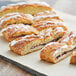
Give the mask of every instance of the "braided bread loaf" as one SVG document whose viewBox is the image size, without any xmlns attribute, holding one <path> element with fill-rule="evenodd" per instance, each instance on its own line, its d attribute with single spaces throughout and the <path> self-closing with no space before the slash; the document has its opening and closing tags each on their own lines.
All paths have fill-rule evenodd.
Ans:
<svg viewBox="0 0 76 76">
<path fill-rule="evenodd" d="M 10 49 L 20 55 L 24 55 L 30 52 L 31 52 L 41 49 L 42 47 L 50 42 L 58 39 L 65 34 L 65 32 L 63 28 L 59 29 L 57 28 L 54 30 L 53 31 L 50 27 L 49 29 L 44 30 L 39 33 L 38 35 L 33 35 L 37 38 L 31 38 L 32 35 L 31 34 L 28 40 L 27 37 L 28 39 L 27 35 L 23 37 L 20 38 L 22 39 L 15 40 L 10 43 Z M 21 50 L 20 51 L 20 52 L 17 51 Z M 18 46 L 19 44 L 19 48 Z M 62 29 L 62 30 L 61 31 L 61 29 Z M 12 46 L 12 44 L 13 44 L 13 45 Z M 20 47 L 21 47 L 21 48 L 20 49 Z M 16 48 L 18 49 L 15 49 Z M 23 52 L 24 52 L 24 53 L 23 54 Z"/>
<path fill-rule="evenodd" d="M 32 3 L 21 3 L 9 5 L 2 7 L 0 11 L 0 24 L 2 31 L 3 36 L 9 41 L 11 41 L 9 45 L 10 49 L 11 50 L 16 53 L 20 55 L 24 55 L 38 50 L 41 49 L 40 58 L 43 60 L 50 61 L 48 62 L 56 63 L 68 56 L 70 55 L 75 48 L 76 46 L 76 35 L 72 32 L 68 32 L 68 30 L 64 23 L 63 19 L 58 16 L 55 11 L 56 10 L 54 10 L 47 4 L 43 2 L 34 2 Z"/>
</svg>

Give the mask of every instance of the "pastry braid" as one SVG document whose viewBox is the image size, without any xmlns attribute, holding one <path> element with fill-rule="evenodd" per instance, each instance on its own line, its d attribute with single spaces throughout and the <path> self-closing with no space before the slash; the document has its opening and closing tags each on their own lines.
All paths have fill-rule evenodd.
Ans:
<svg viewBox="0 0 76 76">
<path fill-rule="evenodd" d="M 53 31 L 50 27 L 49 29 L 44 30 L 39 33 L 40 34 L 33 36 L 36 38 L 32 38 L 32 35 L 31 35 L 25 36 L 17 40 L 13 40 L 10 44 L 10 50 L 11 50 L 17 53 L 17 54 L 24 55 L 31 52 L 36 51 L 40 49 L 45 45 L 54 40 L 56 40 L 62 36 L 63 36 L 65 32 L 62 27 L 62 30 L 57 28 L 54 30 Z M 29 38 L 27 37 L 29 36 Z M 21 50 L 20 48 L 21 46 Z M 28 39 L 27 40 L 27 38 L 28 38 Z M 13 44 L 13 45 L 12 46 L 12 44 Z M 19 51 L 20 51 L 20 52 L 19 53 Z"/>
<path fill-rule="evenodd" d="M 32 2 L 28 3 L 27 1 L 27 3 L 23 2 L 25 3 L 20 3 L 8 5 L 3 7 L 1 7 L 0 14 L 0 28 L 1 26 L 3 36 L 9 41 L 12 41 L 9 44 L 9 46 L 10 50 L 11 50 L 16 53 L 20 55 L 24 55 L 41 49 L 40 56 L 41 59 L 47 61 L 54 63 L 56 63 L 60 61 L 71 54 L 76 48 L 76 35 L 72 32 L 68 32 L 68 30 L 65 24 L 64 23 L 63 19 L 59 17 L 56 13 L 47 3 L 43 2 Z"/>
</svg>

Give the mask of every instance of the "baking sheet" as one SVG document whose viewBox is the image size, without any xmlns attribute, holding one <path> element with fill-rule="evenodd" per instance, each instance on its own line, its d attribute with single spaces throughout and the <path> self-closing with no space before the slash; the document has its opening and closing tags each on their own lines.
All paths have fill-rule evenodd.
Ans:
<svg viewBox="0 0 76 76">
<path fill-rule="evenodd" d="M 20 56 L 16 54 L 9 50 L 8 42 L 1 36 L 3 35 L 0 35 L 0 56 L 9 61 L 12 63 L 13 60 L 14 64 L 17 63 L 15 64 L 24 67 L 22 68 L 27 68 L 31 71 L 33 72 L 31 73 L 36 73 L 36 71 L 43 74 L 50 76 L 76 76 L 76 65 L 73 65 L 69 64 L 70 57 L 67 58 L 56 64 L 54 64 L 43 61 L 40 60 L 40 51 L 34 52 L 24 56 Z M 58 15 L 63 18 L 67 27 L 71 30 L 75 32 L 76 32 L 76 17 L 74 16 L 69 15 L 61 12 L 57 11 Z M 39 74 L 38 76 L 40 76 Z M 43 76 L 42 74 L 41 76 Z"/>
</svg>

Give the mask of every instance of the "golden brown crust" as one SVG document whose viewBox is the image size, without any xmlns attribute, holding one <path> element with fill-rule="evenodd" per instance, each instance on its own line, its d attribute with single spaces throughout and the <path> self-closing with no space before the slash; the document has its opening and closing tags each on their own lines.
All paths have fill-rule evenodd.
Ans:
<svg viewBox="0 0 76 76">
<path fill-rule="evenodd" d="M 44 12 L 38 13 L 38 14 L 34 16 L 34 22 L 45 21 L 51 21 L 55 20 L 63 22 L 63 20 L 53 11 L 46 11 Z"/>
<path fill-rule="evenodd" d="M 45 42 L 46 40 L 49 41 L 49 39 L 53 39 L 54 40 L 58 38 L 63 36 L 64 35 L 66 31 L 63 31 L 65 30 L 61 27 L 56 27 L 54 30 L 50 28 L 42 30 L 43 31 L 40 31 L 39 35 L 38 33 L 39 37 L 43 38 L 42 37 L 45 39 Z"/>
<path fill-rule="evenodd" d="M 34 34 L 38 34 L 38 31 L 33 27 L 28 25 L 20 24 L 13 24 L 9 26 L 8 26 L 2 30 L 2 33 L 5 38 L 9 41 L 11 41 L 19 37 L 21 37 L 27 35 Z"/>
<path fill-rule="evenodd" d="M 46 46 L 42 49 L 40 53 L 40 57 L 41 59 L 49 62 L 56 63 L 55 58 L 53 55 L 57 48 L 58 48 L 64 45 L 65 44 L 60 44 L 56 42 L 52 42 L 52 43 L 45 45 Z"/>
<path fill-rule="evenodd" d="M 67 27 L 65 26 L 63 22 L 54 20 L 52 21 L 42 21 L 33 23 L 32 26 L 36 28 L 36 29 L 40 31 L 48 28 L 52 28 L 53 29 L 57 27 L 61 27 L 66 31 L 67 31 Z"/>
<path fill-rule="evenodd" d="M 70 64 L 76 64 L 76 50 L 74 51 L 73 52 L 70 60 Z"/>
<path fill-rule="evenodd" d="M 68 32 L 69 31 L 65 32 L 65 34 L 63 35 L 63 37 L 60 39 L 58 40 L 58 42 L 54 42 L 54 43 L 51 42 L 51 43 L 48 44 L 42 50 L 40 54 L 41 59 L 49 62 L 56 63 L 62 60 L 71 54 L 73 50 L 75 49 L 76 46 L 76 35 L 73 32 Z M 75 63 L 75 60 L 74 60 L 75 59 L 75 56 L 74 55 L 75 55 L 75 53 L 73 53 L 72 57 L 71 57 L 70 63 Z M 61 55 L 62 55 L 62 58 L 60 58 Z M 54 35 L 56 37 L 56 35 Z M 58 51 L 58 49 L 60 50 Z M 56 59 L 56 57 L 58 58 Z M 60 59 L 58 59 L 59 57 Z M 55 31 L 56 31 L 57 29 Z M 59 48 L 59 47 L 61 47 Z M 58 35 L 58 34 L 57 35 Z M 60 48 L 61 48 L 61 49 Z M 63 49 L 62 48 L 63 48 Z M 58 53 L 57 53 L 58 52 Z"/>
<path fill-rule="evenodd" d="M 28 34 L 29 37 L 25 36 L 25 38 L 23 38 L 23 37 L 11 42 L 10 47 L 10 49 L 17 53 L 21 55 L 24 55 L 31 52 L 36 50 L 38 49 L 34 49 L 36 48 L 41 49 L 39 48 L 37 48 L 41 46 L 41 48 L 45 45 L 49 42 L 51 42 L 51 41 L 56 39 L 64 35 L 64 30 L 58 29 L 53 30 L 50 28 L 48 29 L 46 29 L 40 32 L 39 34 L 32 37 L 32 35 L 29 36 Z M 26 49 L 23 48 L 27 47 L 26 48 Z M 30 49 L 32 49 L 33 47 L 33 50 Z M 56 34 L 56 32 L 57 32 L 57 33 Z M 19 51 L 18 52 L 18 50 L 19 50 Z M 24 54 L 23 53 L 24 51 Z"/>
<path fill-rule="evenodd" d="M 33 44 L 33 42 L 37 42 L 35 41 L 40 42 L 41 42 L 41 44 L 43 39 L 40 39 L 38 36 L 34 35 L 30 35 L 23 37 L 12 41 L 9 45 L 10 49 L 11 50 L 16 53 L 20 55 L 24 55 L 34 51 L 36 50 L 30 51 L 31 50 L 30 48 L 31 44 L 29 47 L 30 42 L 31 43 Z M 25 53 L 21 53 L 23 52 L 25 46 L 27 46 L 28 44 L 28 47 L 24 50 L 26 50 Z M 35 43 L 34 43 L 35 46 L 37 44 Z M 27 50 L 28 49 L 30 50 Z M 27 51 L 29 52 L 26 52 Z"/>
<path fill-rule="evenodd" d="M 66 29 L 67 31 L 67 28 L 64 23 L 62 19 L 57 15 L 56 14 L 54 11 L 47 11 L 39 13 L 35 15 L 34 16 L 34 23 L 31 25 L 36 28 L 40 31 L 48 28 L 52 28 L 53 29 L 57 27 L 63 27 L 65 31 Z"/>
<path fill-rule="evenodd" d="M 17 13 L 9 13 L 1 17 L 0 22 L 1 29 L 2 29 L 12 24 L 17 24 L 21 23 L 26 24 L 32 24 L 33 22 L 33 16 L 31 14 L 27 14 Z"/>
<path fill-rule="evenodd" d="M 67 45 L 63 43 L 58 43 L 58 42 L 52 42 L 46 45 L 45 45 L 45 47 L 41 50 L 41 52 L 40 52 L 40 57 L 41 59 L 49 62 L 56 63 L 62 60 L 63 59 L 71 54 L 73 48 L 74 49 L 75 48 L 69 45 Z M 67 51 L 69 51 L 69 53 L 67 53 Z M 64 54 L 66 52 L 67 54 Z M 60 57 L 60 56 L 62 56 Z M 61 58 L 62 57 L 62 58 Z"/>
<path fill-rule="evenodd" d="M 67 31 L 62 38 L 57 41 L 60 43 L 65 43 L 69 45 L 76 45 L 76 34 L 72 33 L 74 32 Z"/>
<path fill-rule="evenodd" d="M 31 41 L 36 40 L 34 39 L 29 39 L 21 41 L 14 46 L 12 47 L 13 46 L 9 45 L 11 51 L 12 51 L 20 55 L 22 55 L 22 52 L 25 45 L 26 45 Z"/>
<path fill-rule="evenodd" d="M 35 2 L 33 3 L 29 2 L 31 3 L 27 3 L 23 2 L 25 3 L 20 3 L 8 5 L 1 8 L 0 13 L 0 17 L 8 13 L 18 12 L 26 14 L 32 14 L 33 15 L 39 13 L 37 12 L 42 12 L 47 10 L 51 11 L 52 9 L 52 8 L 43 2 Z M 32 10 L 32 11 L 31 12 L 31 10 Z"/>
</svg>

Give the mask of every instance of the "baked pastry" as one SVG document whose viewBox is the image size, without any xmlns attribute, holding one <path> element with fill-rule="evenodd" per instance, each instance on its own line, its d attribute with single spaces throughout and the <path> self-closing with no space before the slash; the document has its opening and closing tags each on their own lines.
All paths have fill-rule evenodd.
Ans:
<svg viewBox="0 0 76 76">
<path fill-rule="evenodd" d="M 2 6 L 0 10 L 0 17 L 2 17 L 4 15 L 8 13 L 18 12 L 26 14 L 30 14 L 34 15 L 38 13 L 39 12 L 48 11 L 46 10 L 52 11 L 52 9 L 47 3 L 43 2 L 30 2 L 24 3 L 26 2 L 19 2 L 21 3 L 6 5 L 8 6 Z"/>
<path fill-rule="evenodd" d="M 54 31 L 50 28 L 42 31 L 37 35 L 33 37 L 31 36 L 33 35 L 29 35 L 29 37 L 27 36 L 22 37 L 16 40 L 14 40 L 10 43 L 9 47 L 11 48 L 9 49 L 20 55 L 24 55 L 34 51 L 36 51 L 40 49 L 45 45 L 50 42 L 57 39 L 58 38 L 64 35 L 64 31 L 59 29 L 55 29 Z M 57 32 L 57 33 L 56 34 L 56 32 Z M 56 36 L 55 37 L 55 35 L 56 35 Z"/>
<path fill-rule="evenodd" d="M 51 11 L 48 11 L 47 14 L 45 10 L 44 12 L 42 12 L 34 16 L 34 22 L 45 21 L 49 21 L 53 20 L 51 21 L 55 20 L 63 22 L 63 19 L 62 19 L 55 13 Z M 52 12 L 52 13 L 51 14 L 51 12 Z"/>
<path fill-rule="evenodd" d="M 67 31 L 63 31 L 65 30 L 61 27 L 56 27 L 54 30 L 50 28 L 40 31 L 40 33 L 38 35 L 39 37 L 44 38 L 46 44 L 52 41 L 56 41 L 62 37 L 65 33 Z"/>
<path fill-rule="evenodd" d="M 60 39 L 67 31 L 66 31 L 61 27 L 56 27 L 54 30 L 54 38 L 56 38 Z"/>
<path fill-rule="evenodd" d="M 36 28 L 40 31 L 48 28 L 53 28 L 53 29 L 57 27 L 63 27 L 66 31 L 67 29 L 67 28 L 64 23 L 62 19 L 57 15 L 56 14 L 54 11 L 43 11 L 45 12 L 41 12 L 35 15 L 34 16 L 34 23 L 31 25 Z"/>
<path fill-rule="evenodd" d="M 5 38 L 9 41 L 11 41 L 9 45 L 10 49 L 11 50 L 16 53 L 20 55 L 24 55 L 29 53 L 32 52 L 36 51 L 42 48 L 42 50 L 40 54 L 41 59 L 44 60 L 54 63 L 56 63 L 68 56 L 70 55 L 75 48 L 76 44 L 76 35 L 72 34 L 74 33 L 69 33 L 67 32 L 67 28 L 64 23 L 63 19 L 62 19 L 57 15 L 56 14 L 56 13 L 47 3 L 43 2 L 32 2 L 28 3 L 27 1 L 27 3 L 23 2 L 24 3 L 19 2 L 21 3 L 13 4 L 1 7 L 0 12 L 0 28 L 2 29 L 2 33 Z M 67 41 L 63 39 L 66 39 L 68 37 L 70 38 Z M 32 26 L 29 25 L 31 24 Z"/>
<path fill-rule="evenodd" d="M 31 14 L 27 14 L 17 13 L 9 13 L 5 15 L 0 18 L 0 25 L 1 29 L 6 28 L 4 27 L 8 26 L 12 24 L 17 24 L 21 23 L 26 24 L 32 24 L 33 22 L 33 16 Z"/>
<path fill-rule="evenodd" d="M 27 25 L 26 26 L 23 24 L 12 24 L 12 25 L 5 27 L 7 28 L 2 29 L 2 33 L 6 40 L 7 39 L 9 41 L 11 41 L 15 39 L 26 35 L 35 34 L 35 35 L 39 33 L 34 27 Z"/>
<path fill-rule="evenodd" d="M 52 21 L 43 21 L 35 22 L 31 25 L 34 27 L 38 30 L 40 31 L 48 28 L 52 28 L 53 29 L 57 27 L 62 27 L 66 32 L 67 28 L 64 23 L 64 22 L 59 21 L 55 20 Z"/>
<path fill-rule="evenodd" d="M 60 43 L 66 43 L 68 45 L 74 45 L 75 47 L 76 43 L 76 34 L 72 33 L 74 32 L 67 31 L 62 38 L 57 41 Z"/>
<path fill-rule="evenodd" d="M 40 57 L 41 59 L 49 62 L 56 63 L 60 61 L 66 57 L 70 55 L 75 48 L 75 47 L 71 45 L 67 45 L 64 43 L 52 42 L 48 44 L 43 47 L 40 53 Z"/>
<path fill-rule="evenodd" d="M 70 64 L 76 64 L 76 50 L 74 51 L 73 52 L 70 60 Z"/>
<path fill-rule="evenodd" d="M 43 43 L 43 39 L 42 38 L 38 38 L 40 37 L 36 35 L 29 35 L 25 36 L 19 39 L 13 40 L 12 43 L 11 41 L 9 45 L 10 49 L 11 50 L 16 53 L 20 55 L 24 55 L 29 53 L 32 52 L 36 51 L 40 49 L 45 45 L 41 44 Z"/>
</svg>

